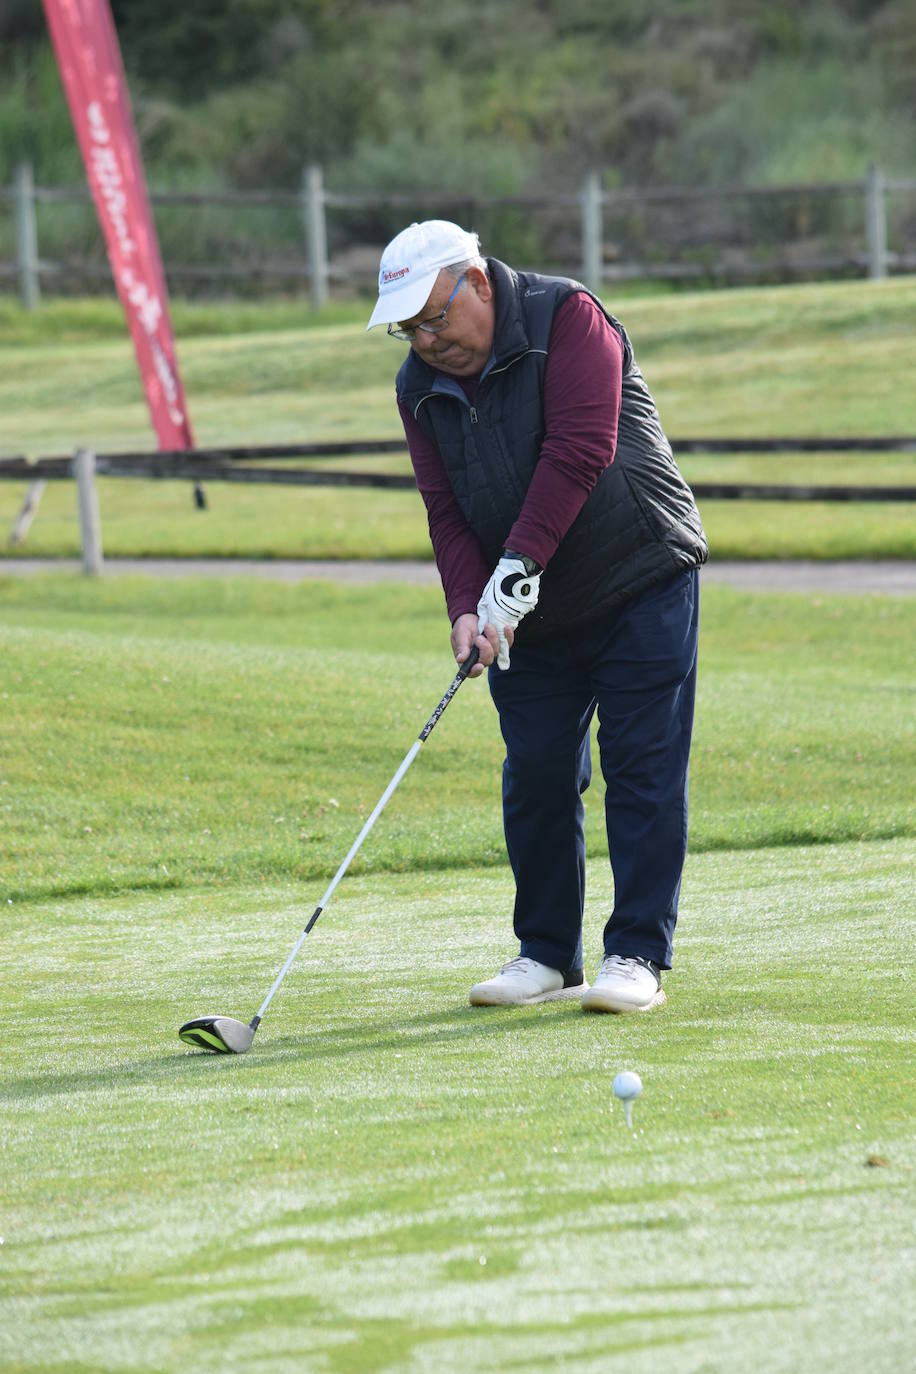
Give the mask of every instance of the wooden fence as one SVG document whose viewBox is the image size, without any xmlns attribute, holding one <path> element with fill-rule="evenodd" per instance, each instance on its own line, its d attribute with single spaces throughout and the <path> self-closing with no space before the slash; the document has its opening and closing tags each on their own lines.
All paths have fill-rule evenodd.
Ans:
<svg viewBox="0 0 916 1374">
<path fill-rule="evenodd" d="M 205 505 L 203 482 L 256 483 L 291 486 L 327 486 L 416 489 L 413 474 L 365 472 L 351 469 L 269 466 L 270 460 L 329 459 L 406 452 L 404 440 L 390 439 L 286 445 L 230 447 L 191 450 L 96 454 L 81 447 L 71 456 L 55 456 L 32 460 L 19 456 L 0 459 L 0 480 L 29 483 L 28 491 L 9 540 L 21 544 L 36 513 L 47 480 L 76 480 L 85 571 L 99 572 L 102 564 L 101 527 L 95 483 L 96 476 L 188 481 L 194 483 L 198 505 Z M 697 500 L 733 500 L 861 502 L 911 502 L 916 500 L 916 484 L 886 485 L 793 484 L 700 482 L 690 484 Z M 916 452 L 916 436 L 881 436 L 873 437 L 807 437 L 764 439 L 686 438 L 670 440 L 676 454 Z"/>
<path fill-rule="evenodd" d="M 487 197 L 440 192 L 347 193 L 327 188 L 321 166 L 306 167 L 299 190 L 205 193 L 152 191 L 167 277 L 173 290 L 219 286 L 232 291 L 287 287 L 307 289 L 316 310 L 325 304 L 332 286 L 348 291 L 371 286 L 384 236 L 379 243 L 366 241 L 385 227 L 424 217 L 459 218 L 479 229 L 491 222 L 484 248 L 509 257 L 499 240 L 514 232 L 497 226 L 499 216 L 515 215 L 520 222 L 552 221 L 551 231 L 544 230 L 538 259 L 518 265 L 577 276 L 599 295 L 607 282 L 630 279 L 772 280 L 846 273 L 881 278 L 892 272 L 916 270 L 916 180 L 889 178 L 872 165 L 861 181 L 785 185 L 606 189 L 600 172 L 590 173 L 577 191 L 524 196 Z M 0 261 L 0 278 L 15 279 L 23 306 L 37 308 L 43 283 L 59 287 L 75 279 L 110 284 L 110 272 L 99 239 L 91 256 L 63 252 L 54 259 L 41 255 L 38 211 L 41 206 L 90 205 L 87 189 L 35 186 L 31 167 L 23 163 L 11 188 L 0 188 L 0 208 L 13 207 L 15 258 Z M 894 242 L 889 241 L 888 205 L 895 196 L 914 201 L 894 221 Z M 168 236 L 161 221 L 183 208 L 191 215 Z M 202 244 L 198 262 L 185 260 L 196 229 Z M 273 237 L 265 216 L 285 215 L 283 230 Z M 249 213 L 262 216 L 243 233 L 235 223 Z M 825 227 L 842 201 L 843 228 Z M 226 209 L 217 225 L 206 218 Z"/>
</svg>

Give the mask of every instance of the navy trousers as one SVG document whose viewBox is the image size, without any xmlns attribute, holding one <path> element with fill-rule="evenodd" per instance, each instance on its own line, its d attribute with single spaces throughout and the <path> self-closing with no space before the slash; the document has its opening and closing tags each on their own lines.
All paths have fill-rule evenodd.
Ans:
<svg viewBox="0 0 916 1374">
<path fill-rule="evenodd" d="M 524 955 L 567 973 L 583 967 L 582 924 L 585 896 L 584 810 L 581 798 L 591 780 L 590 725 L 597 710 L 599 755 L 604 782 L 608 846 L 615 887 L 614 909 L 604 929 L 604 953 L 645 957 L 669 969 L 687 839 L 688 767 L 694 708 L 697 662 L 699 575 L 690 570 L 581 631 L 526 648 L 521 625 L 508 670 L 489 669 L 489 682 L 507 752 L 503 772 L 503 812 L 507 849 L 516 884 L 514 927 Z"/>
</svg>

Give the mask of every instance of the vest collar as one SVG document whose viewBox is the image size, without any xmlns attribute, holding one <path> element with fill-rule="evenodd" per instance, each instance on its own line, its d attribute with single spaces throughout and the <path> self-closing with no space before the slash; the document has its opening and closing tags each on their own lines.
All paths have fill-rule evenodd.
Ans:
<svg viewBox="0 0 916 1374">
<path fill-rule="evenodd" d="M 495 323 L 493 356 L 489 367 L 504 365 L 527 350 L 529 342 L 522 309 L 520 285 L 518 275 L 514 270 L 498 259 L 487 258 L 488 265 L 495 292 L 496 318 Z"/>
</svg>

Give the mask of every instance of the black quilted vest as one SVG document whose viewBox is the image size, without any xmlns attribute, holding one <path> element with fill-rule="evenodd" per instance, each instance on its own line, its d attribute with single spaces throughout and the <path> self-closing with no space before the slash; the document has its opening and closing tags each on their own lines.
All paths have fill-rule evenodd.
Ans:
<svg viewBox="0 0 916 1374">
<path fill-rule="evenodd" d="M 455 496 L 488 561 L 494 566 L 523 504 L 544 440 L 543 387 L 552 323 L 556 310 L 570 294 L 587 289 L 575 280 L 516 272 L 496 259 L 487 259 L 495 294 L 494 354 L 483 376 L 472 407 L 457 381 L 436 371 L 411 351 L 397 375 L 397 394 L 440 452 Z M 694 497 L 677 467 L 651 395 L 635 361 L 629 340 L 618 320 L 603 311 L 622 341 L 624 353 L 622 392 L 616 453 L 557 549 L 542 578 L 538 607 L 523 620 L 518 632 L 531 644 L 595 619 L 680 572 L 703 564 L 709 554 Z"/>
</svg>

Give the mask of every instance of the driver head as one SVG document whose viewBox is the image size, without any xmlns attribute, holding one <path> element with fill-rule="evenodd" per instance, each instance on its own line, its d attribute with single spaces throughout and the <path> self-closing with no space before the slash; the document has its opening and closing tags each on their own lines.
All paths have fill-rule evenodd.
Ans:
<svg viewBox="0 0 916 1374">
<path fill-rule="evenodd" d="M 187 1044 L 215 1053 L 244 1053 L 250 1048 L 255 1032 L 251 1026 L 232 1018 L 219 1016 L 208 1016 L 192 1020 L 182 1025 L 178 1033 L 180 1039 Z"/>
</svg>

